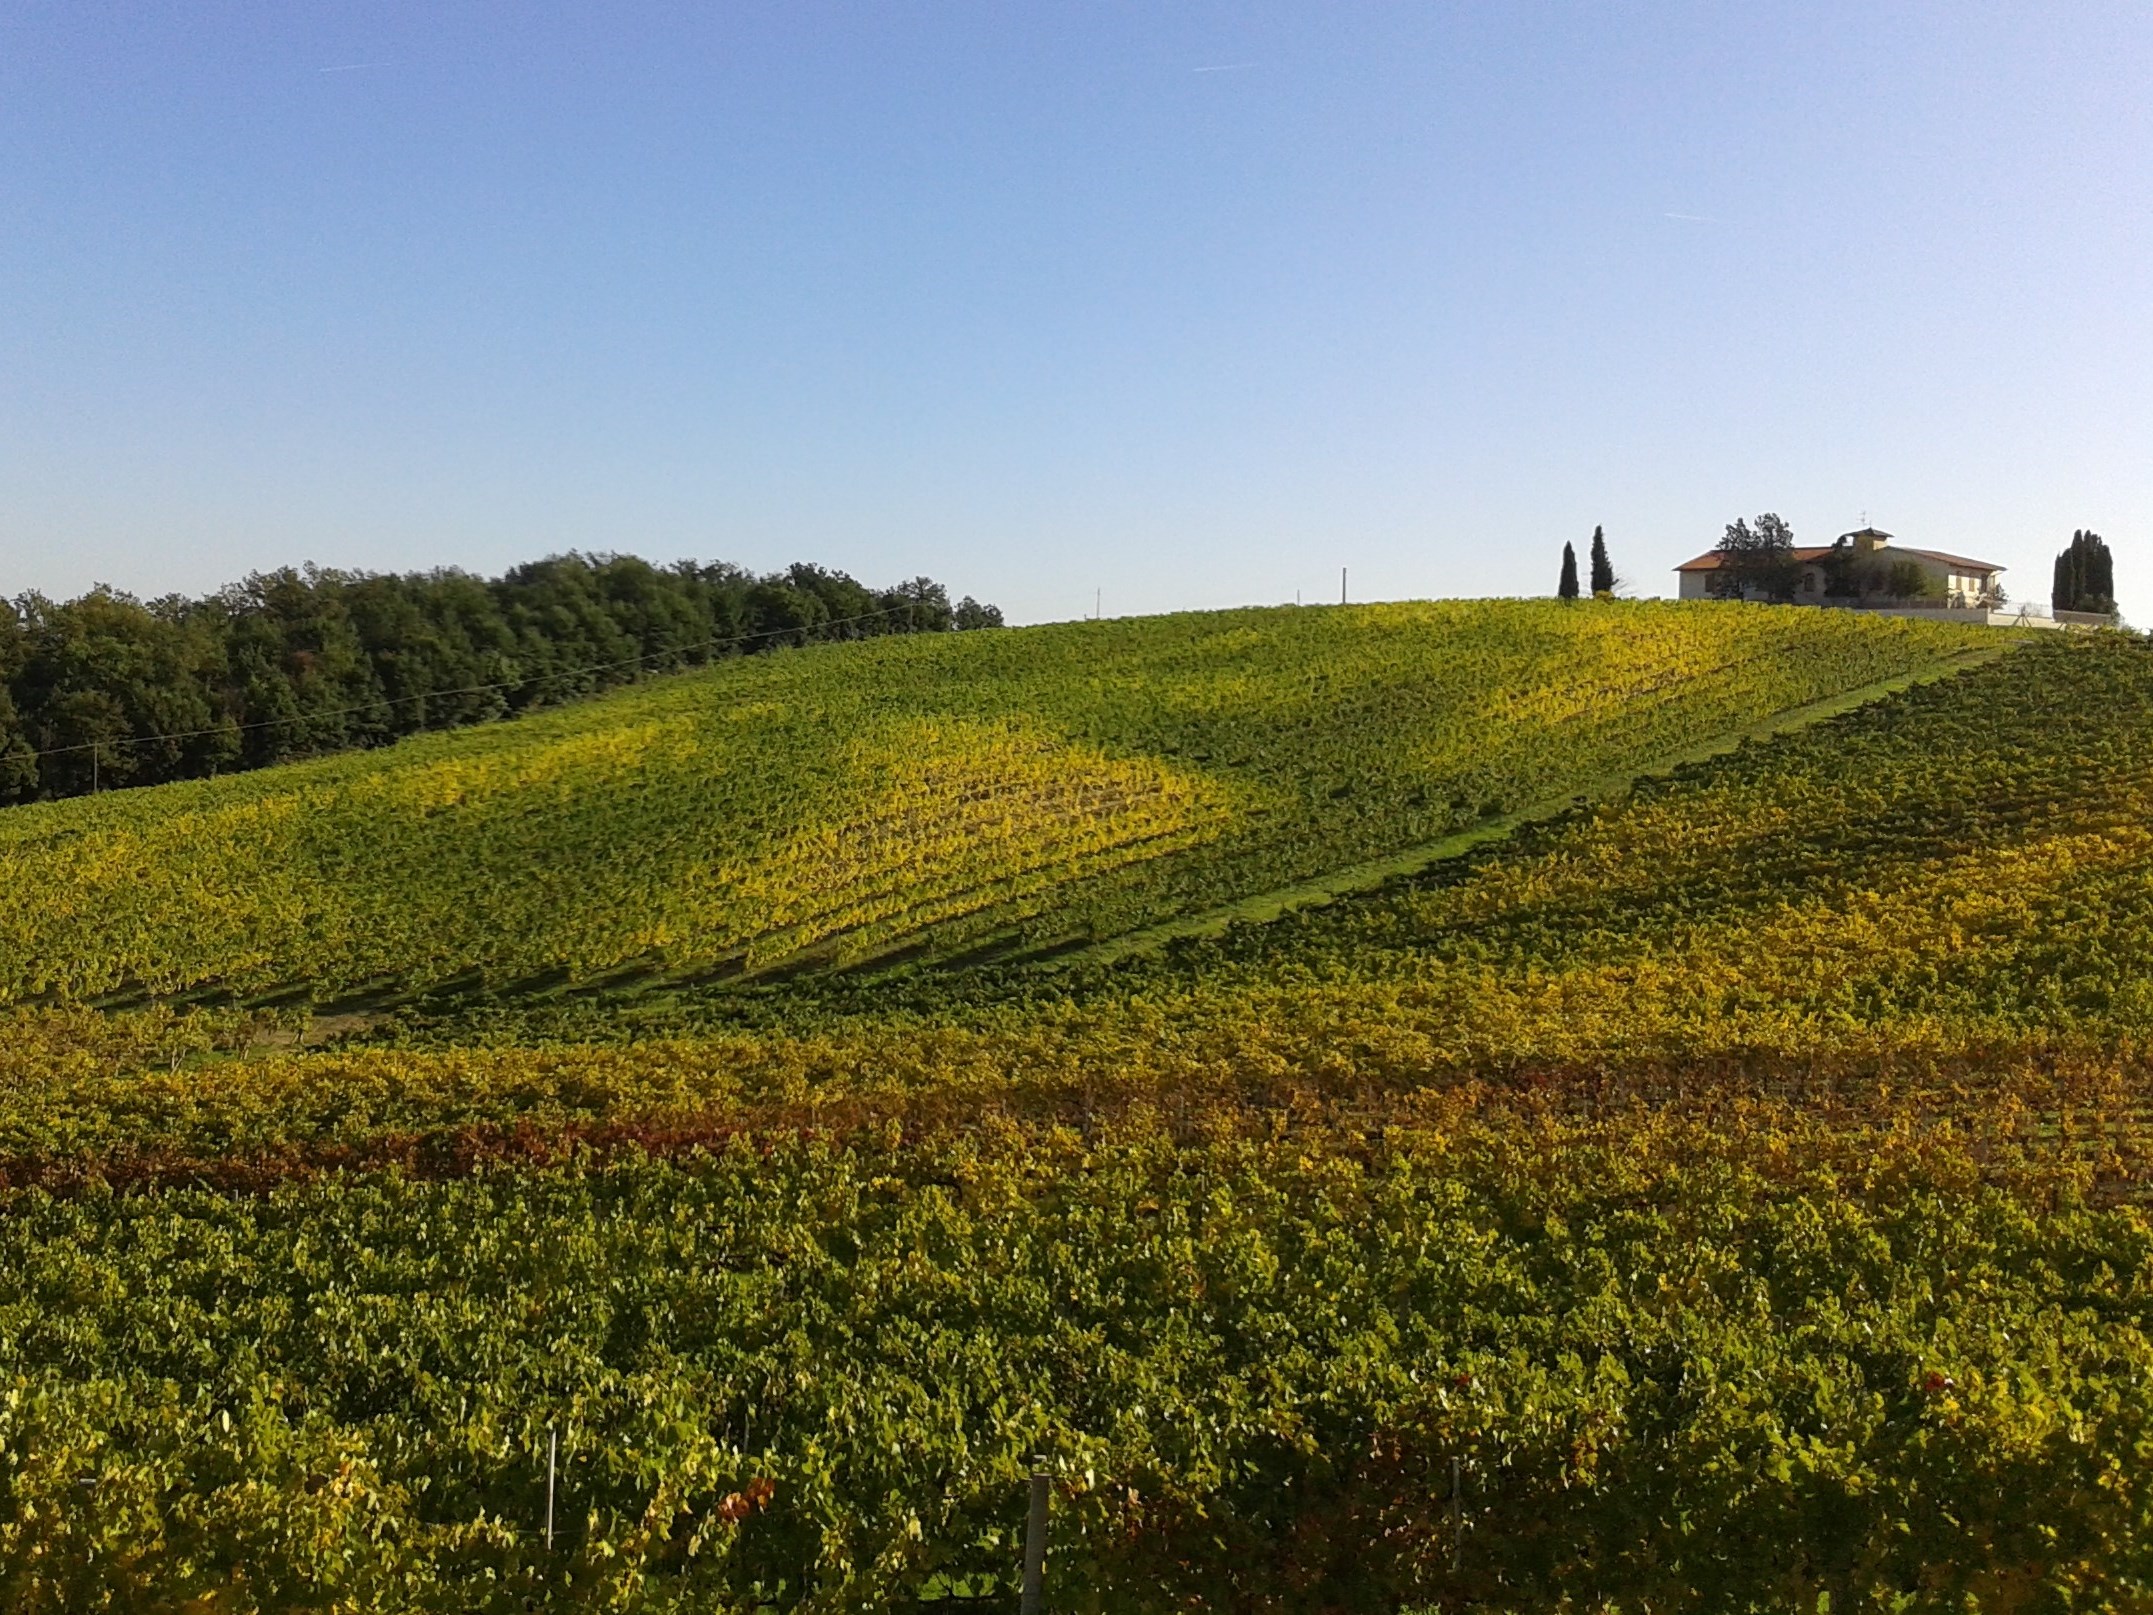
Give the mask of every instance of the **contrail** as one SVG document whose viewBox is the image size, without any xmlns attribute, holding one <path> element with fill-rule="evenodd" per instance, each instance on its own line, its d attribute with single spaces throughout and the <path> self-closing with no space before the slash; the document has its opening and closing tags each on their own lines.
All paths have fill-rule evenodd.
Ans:
<svg viewBox="0 0 2153 1615">
<path fill-rule="evenodd" d="M 1691 222 L 1717 222 L 1711 217 L 1678 212 L 1663 212 L 1662 217 L 1669 219 Z"/>
<path fill-rule="evenodd" d="M 1242 62 L 1198 67 L 1190 70 L 1194 73 L 1215 73 L 1241 70 L 1258 65 L 1252 62 Z"/>
<path fill-rule="evenodd" d="M 394 64 L 386 62 L 359 62 L 319 67 L 316 72 L 323 74 L 338 73 L 386 67 Z"/>
</svg>

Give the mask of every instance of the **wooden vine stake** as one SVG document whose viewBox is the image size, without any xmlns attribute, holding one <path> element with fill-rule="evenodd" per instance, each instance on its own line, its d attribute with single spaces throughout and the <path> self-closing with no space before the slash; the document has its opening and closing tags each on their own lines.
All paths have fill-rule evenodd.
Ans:
<svg viewBox="0 0 2153 1615">
<path fill-rule="evenodd" d="M 545 1532 L 546 1547 L 549 1552 L 554 1548 L 555 1491 L 557 1460 L 557 1427 L 549 1425 L 548 1473 L 547 1478 Z"/>
<path fill-rule="evenodd" d="M 1454 1573 L 1458 1566 L 1460 1549 L 1462 1541 L 1462 1468 L 1460 1456 L 1453 1455 L 1451 1459 L 1451 1567 Z"/>
<path fill-rule="evenodd" d="M 1043 1568 L 1048 1524 L 1049 1480 L 1045 1455 L 1035 1455 L 1030 1481 L 1029 1509 L 1025 1539 L 1021 1615 L 1043 1615 Z"/>
</svg>

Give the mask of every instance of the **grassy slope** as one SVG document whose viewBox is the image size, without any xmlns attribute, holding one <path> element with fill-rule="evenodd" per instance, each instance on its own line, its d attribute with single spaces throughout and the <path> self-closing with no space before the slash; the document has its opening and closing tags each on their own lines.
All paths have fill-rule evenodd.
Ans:
<svg viewBox="0 0 2153 1615">
<path fill-rule="evenodd" d="M 1729 605 L 1456 602 L 1327 610 L 1252 610 L 829 647 L 738 663 L 515 724 L 242 777 L 21 809 L 0 816 L 0 883 L 17 895 L 0 917 L 0 998 L 301 987 L 321 995 L 474 978 L 531 983 L 635 967 L 694 973 L 868 956 L 917 941 L 1022 950 L 1115 936 L 1438 843 L 1837 694 L 1947 664 L 1996 638 L 1937 625 Z"/>
</svg>

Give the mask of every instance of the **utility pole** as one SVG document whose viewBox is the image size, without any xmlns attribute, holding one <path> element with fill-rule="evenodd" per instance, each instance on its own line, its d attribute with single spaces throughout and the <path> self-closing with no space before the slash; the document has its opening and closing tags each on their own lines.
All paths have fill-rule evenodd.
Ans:
<svg viewBox="0 0 2153 1615">
<path fill-rule="evenodd" d="M 1347 602 L 1347 568 L 1341 566 L 1341 584 L 1340 603 L 1344 606 Z"/>
</svg>

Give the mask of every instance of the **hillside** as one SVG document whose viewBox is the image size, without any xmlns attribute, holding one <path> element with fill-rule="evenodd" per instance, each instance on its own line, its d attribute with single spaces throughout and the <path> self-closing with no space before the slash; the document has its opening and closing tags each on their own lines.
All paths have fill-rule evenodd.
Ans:
<svg viewBox="0 0 2153 1615">
<path fill-rule="evenodd" d="M 0 1171 L 36 1178 L 52 1164 L 93 1157 L 156 1175 L 223 1172 L 227 1157 L 286 1172 L 290 1155 L 410 1160 L 435 1148 L 486 1154 L 517 1128 L 542 1138 L 637 1137 L 677 1150 L 761 1122 L 864 1115 L 1097 1114 L 1163 1097 L 1390 1105 L 1428 1089 L 1519 1080 L 1557 1107 L 1616 1088 L 1651 1102 L 1726 1085 L 1795 1086 L 1872 1117 L 1989 1113 L 2051 1136 L 2059 1104 L 2099 1119 L 2119 1180 L 2135 1173 L 2142 1148 L 2136 1052 L 2153 1036 L 2153 866 L 2146 758 L 2153 755 L 2153 653 L 2135 640 L 2055 638 L 1765 742 L 1746 745 L 1377 886 L 1262 923 L 1236 923 L 1122 956 L 777 980 L 745 992 L 713 992 L 693 982 L 528 998 L 514 994 L 395 1016 L 362 1043 L 312 1053 L 202 1059 L 222 1022 L 91 1017 L 18 1024 L 11 1100 L 0 1108 Z"/>
<path fill-rule="evenodd" d="M 1391 858 L 1424 856 L 1809 706 L 1999 647 L 1977 631 L 1857 616 L 1716 605 L 1463 602 L 1331 609 L 1269 609 L 823 646 L 727 664 L 507 725 L 417 739 L 383 751 L 0 813 L 0 880 L 16 897 L 0 915 L 0 996 L 16 999 L 295 990 L 321 999 L 444 983 L 539 984 L 632 969 L 685 976 L 859 960 L 904 947 L 1022 953 L 1097 941 Z"/>
<path fill-rule="evenodd" d="M 2115 1045 L 2153 1035 L 2153 663 L 2143 641 L 2056 636 L 1997 661 L 1665 779 L 1642 781 L 1630 795 L 1531 829 L 1500 848 L 1331 906 L 1180 951 L 1171 963 L 1124 974 L 1122 993 L 1142 974 L 1199 991 L 1293 991 L 1295 982 L 1374 992 L 1432 1030 L 1438 1004 L 1447 1056 L 1459 1062 L 1645 1054 L 1694 1061 L 1726 1050 L 1824 1051 L 1859 1044 L 1961 1051 L 2031 1038 Z"/>
<path fill-rule="evenodd" d="M 11 857 L 184 858 L 156 821 L 269 825 L 210 847 L 189 879 L 237 879 L 312 846 L 250 979 L 374 980 L 330 956 L 403 901 L 420 981 L 483 965 L 491 987 L 426 993 L 304 1048 L 301 1008 L 10 1006 L 0 1029 L 0 1600 L 11 1609 L 838 1611 L 1010 1595 L 1033 1455 L 1051 1472 L 1050 1606 L 1105 1611 L 1716 1611 L 2137 1609 L 2153 1601 L 2153 1482 L 2137 1451 L 2153 1421 L 2153 843 L 2153 649 L 2124 635 L 1942 640 L 1819 611 L 1518 607 L 1239 614 L 802 654 L 387 755 L 23 816 Z M 626 959 L 648 917 L 736 914 L 673 890 L 683 871 L 865 869 L 807 832 L 909 800 L 938 905 L 854 945 L 938 944 L 858 971 L 736 967 L 835 960 L 768 922 L 566 990 L 532 964 Z M 77 980 L 114 979 L 54 916 L 133 899 L 56 881 L 20 906 Z M 1121 803 L 1146 798 L 1186 832 L 1118 844 Z M 144 961 L 186 940 L 148 904 L 132 911 Z M 709 853 L 696 836 L 761 803 L 752 833 Z M 239 954 L 204 948 L 186 968 L 240 982 Z M 897 868 L 831 892 L 868 909 Z M 1316 677 L 1353 696 L 1307 723 Z M 334 842 L 275 838 L 320 812 Z M 764 746 L 720 751 L 734 721 Z"/>
</svg>

